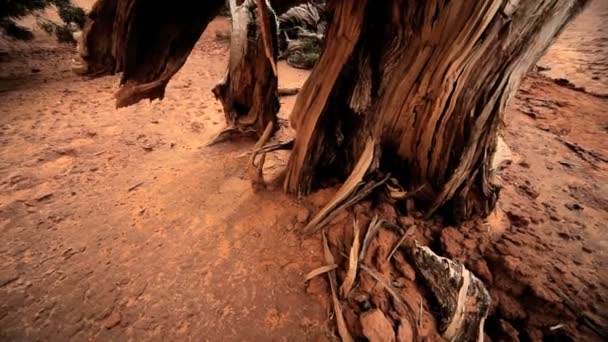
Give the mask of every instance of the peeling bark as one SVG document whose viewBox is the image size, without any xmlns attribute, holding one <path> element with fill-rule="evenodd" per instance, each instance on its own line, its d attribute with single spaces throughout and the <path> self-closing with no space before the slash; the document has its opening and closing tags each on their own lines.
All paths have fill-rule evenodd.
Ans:
<svg viewBox="0 0 608 342">
<path fill-rule="evenodd" d="M 320 185 L 323 180 L 334 177 L 345 179 L 352 170 L 368 136 L 379 142 L 382 153 L 381 168 L 391 172 L 409 191 L 425 186 L 432 190 L 427 199 L 418 199 L 417 206 L 426 209 L 428 214 L 441 210 L 451 219 L 460 220 L 487 214 L 494 208 L 499 190 L 492 182 L 492 162 L 504 108 L 516 90 L 523 75 L 543 53 L 553 39 L 588 1 L 581 0 L 497 1 L 414 1 L 396 0 L 373 4 L 365 0 L 356 2 L 335 0 L 328 3 L 332 20 L 327 32 L 325 50 L 299 95 L 291 116 L 292 124 L 297 131 L 296 142 L 289 162 L 284 186 L 286 191 L 296 194 L 306 194 Z"/>
<path fill-rule="evenodd" d="M 278 128 L 277 116 L 280 106 L 277 89 L 278 83 L 277 76 L 273 68 L 273 63 L 276 63 L 278 52 L 276 17 L 272 9 L 267 8 L 265 12 L 269 20 L 255 20 L 259 17 L 256 2 L 252 0 L 247 0 L 232 10 L 233 14 L 231 40 L 228 68 L 225 77 L 213 89 L 214 94 L 222 103 L 228 129 L 235 129 L 244 133 L 254 133 L 260 137 L 268 125 L 272 122 L 274 129 Z M 267 51 L 259 25 L 263 27 L 271 38 Z M 272 59 L 268 58 L 270 52 Z"/>
</svg>

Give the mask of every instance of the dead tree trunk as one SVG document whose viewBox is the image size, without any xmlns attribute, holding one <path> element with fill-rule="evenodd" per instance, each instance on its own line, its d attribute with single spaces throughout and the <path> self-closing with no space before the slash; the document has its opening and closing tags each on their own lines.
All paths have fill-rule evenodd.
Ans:
<svg viewBox="0 0 608 342">
<path fill-rule="evenodd" d="M 92 76 L 97 76 L 111 74 L 121 71 L 119 66 L 116 63 L 116 53 L 114 49 L 118 44 L 113 43 L 122 37 L 115 34 L 114 25 L 117 10 L 118 0 L 100 0 L 95 3 L 88 15 L 88 19 L 85 24 L 79 44 L 80 48 L 78 52 L 84 68 L 79 72 Z"/>
<path fill-rule="evenodd" d="M 266 7 L 266 21 L 259 17 L 259 10 L 254 0 L 246 0 L 239 6 L 231 5 L 232 21 L 232 28 L 229 59 L 226 75 L 213 89 L 214 96 L 222 102 L 228 131 L 235 130 L 245 134 L 250 133 L 260 137 L 269 123 L 273 125 L 274 129 L 278 128 L 277 121 L 277 115 L 280 105 L 277 90 L 278 81 L 275 68 L 278 54 L 277 27 L 276 15 L 270 7 Z M 263 25 L 270 39 L 269 45 L 271 56 L 270 59 L 262 33 L 258 25 Z"/>
<path fill-rule="evenodd" d="M 553 39 L 574 16 L 587 1 L 569 0 L 505 1 L 501 0 L 463 1 L 434 0 L 424 1 L 395 0 L 382 2 L 333 0 L 328 4 L 332 19 L 327 34 L 324 52 L 298 97 L 291 116 L 292 124 L 297 131 L 296 142 L 288 165 L 284 188 L 291 193 L 306 194 L 329 178 L 346 178 L 352 171 L 367 142 L 372 141 L 376 144 L 376 161 L 411 191 L 425 186 L 427 196 L 417 198 L 416 205 L 431 214 L 440 209 L 449 217 L 460 220 L 487 214 L 494 208 L 499 190 L 493 183 L 491 166 L 504 109 L 525 73 L 543 53 Z M 367 161 L 359 165 L 378 165 Z"/>
<path fill-rule="evenodd" d="M 193 1 L 177 0 L 170 3 L 139 0 L 98 0 L 89 15 L 89 19 L 83 31 L 81 56 L 87 65 L 88 73 L 95 75 L 122 72 L 121 87 L 116 95 L 118 107 L 128 106 L 144 99 L 163 98 L 166 86 L 170 79 L 183 65 L 207 25 L 219 11 L 224 1 L 220 0 Z"/>
</svg>

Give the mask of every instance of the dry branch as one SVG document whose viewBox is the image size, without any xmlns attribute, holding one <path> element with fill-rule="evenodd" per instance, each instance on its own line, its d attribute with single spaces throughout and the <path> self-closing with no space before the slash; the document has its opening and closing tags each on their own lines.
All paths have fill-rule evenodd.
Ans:
<svg viewBox="0 0 608 342">
<path fill-rule="evenodd" d="M 337 291 L 338 293 L 337 282 L 335 272 L 333 270 L 328 272 L 328 277 L 330 282 L 330 286 L 332 294 L 332 302 L 333 300 L 334 311 L 340 336 L 343 342 L 354 342 L 354 341 L 346 325 L 343 314 L 342 307 L 338 298 Z M 324 230 L 322 235 L 323 241 L 323 245 L 325 260 L 328 265 L 334 264 L 335 262 L 334 258 L 329 248 L 325 231 Z"/>
<path fill-rule="evenodd" d="M 357 274 L 358 264 L 358 258 L 360 247 L 360 232 L 358 220 L 354 219 L 353 226 L 353 242 L 350 251 L 348 268 L 346 276 L 341 286 L 341 293 L 343 298 L 345 298 L 349 295 L 355 280 Z"/>
<path fill-rule="evenodd" d="M 327 265 L 321 266 L 315 269 L 308 273 L 305 277 L 305 281 L 308 281 L 318 276 L 334 270 L 337 268 L 337 264 L 330 264 L 332 265 Z"/>
</svg>

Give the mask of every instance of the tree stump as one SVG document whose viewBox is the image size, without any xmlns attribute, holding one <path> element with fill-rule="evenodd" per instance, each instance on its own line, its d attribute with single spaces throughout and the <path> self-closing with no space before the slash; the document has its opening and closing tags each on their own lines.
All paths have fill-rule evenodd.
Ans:
<svg viewBox="0 0 608 342">
<path fill-rule="evenodd" d="M 500 0 L 472 1 L 449 1 L 443 0 L 417 1 L 395 0 L 382 2 L 333 0 L 328 2 L 331 21 L 326 35 L 325 48 L 317 64 L 298 96 L 290 120 L 297 133 L 295 145 L 289 161 L 284 187 L 288 193 L 307 194 L 329 178 L 346 179 L 353 169 L 369 136 L 379 143 L 381 169 L 392 173 L 409 192 L 424 186 L 429 189 L 429 196 L 417 199 L 415 204 L 429 215 L 441 210 L 446 218 L 458 221 L 489 213 L 495 206 L 499 189 L 492 181 L 492 163 L 505 106 L 516 90 L 521 79 L 540 57 L 553 39 L 580 10 L 587 1 L 577 0 L 504 1 Z"/>
<path fill-rule="evenodd" d="M 220 10 L 224 0 L 193 1 L 177 0 L 169 3 L 139 0 L 98 0 L 89 14 L 82 36 L 82 58 L 86 63 L 87 73 L 93 76 L 123 72 L 120 83 L 121 87 L 116 94 L 116 107 L 123 107 L 136 103 L 143 99 L 163 99 L 167 83 L 184 64 L 194 46 L 208 24 Z"/>
<path fill-rule="evenodd" d="M 277 122 L 277 116 L 280 106 L 277 89 L 279 83 L 271 62 L 267 56 L 261 31 L 256 23 L 257 13 L 257 6 L 255 0 L 246 0 L 232 11 L 233 13 L 229 60 L 225 77 L 212 90 L 217 99 L 222 103 L 228 129 L 235 129 L 244 133 L 255 133 L 258 137 L 262 135 L 268 123 L 272 123 L 275 131 L 278 127 Z M 271 38 L 272 46 L 271 45 L 272 58 L 275 64 L 278 56 L 277 27 L 276 16 L 270 7 L 267 7 L 266 14 L 270 20 L 258 20 L 257 23 L 264 25 Z"/>
</svg>

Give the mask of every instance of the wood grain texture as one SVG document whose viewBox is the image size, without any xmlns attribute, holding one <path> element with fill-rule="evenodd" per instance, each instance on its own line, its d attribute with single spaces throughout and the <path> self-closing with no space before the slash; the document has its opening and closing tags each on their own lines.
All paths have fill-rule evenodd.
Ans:
<svg viewBox="0 0 608 342">
<path fill-rule="evenodd" d="M 417 204 L 431 215 L 440 209 L 455 221 L 487 214 L 494 208 L 499 190 L 493 183 L 492 157 L 495 151 L 504 109 L 523 76 L 540 57 L 554 38 L 588 1 L 574 0 L 512 1 L 496 0 L 454 2 L 445 0 L 417 1 L 394 0 L 378 4 L 357 3 L 335 0 L 328 3 L 333 19 L 328 30 L 326 46 L 319 62 L 301 91 L 292 114 L 292 123 L 297 131 L 295 147 L 288 165 L 285 189 L 292 193 L 305 194 L 318 187 L 322 180 L 331 177 L 346 178 L 352 169 L 366 137 L 370 135 L 381 144 L 384 165 L 410 190 L 427 185 L 433 195 Z"/>
</svg>

